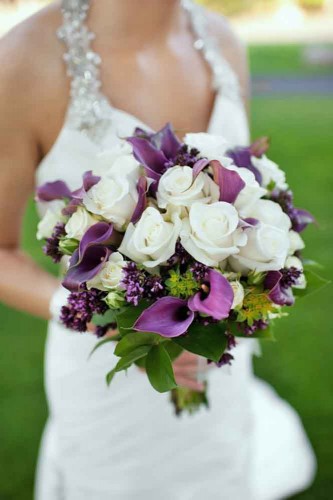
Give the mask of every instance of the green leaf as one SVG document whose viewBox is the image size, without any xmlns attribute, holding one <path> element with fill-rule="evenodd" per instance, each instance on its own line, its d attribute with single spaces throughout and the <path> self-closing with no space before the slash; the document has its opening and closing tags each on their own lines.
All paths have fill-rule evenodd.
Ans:
<svg viewBox="0 0 333 500">
<path fill-rule="evenodd" d="M 116 335 L 113 337 L 107 337 L 104 339 L 98 342 L 94 347 L 90 353 L 88 357 L 88 359 L 93 355 L 95 351 L 105 344 L 110 342 L 117 341 L 119 337 Z"/>
<path fill-rule="evenodd" d="M 94 314 L 92 320 L 93 324 L 97 325 L 98 326 L 103 326 L 109 323 L 112 323 L 117 321 L 117 316 L 119 313 L 118 311 L 109 309 L 102 315 Z"/>
<path fill-rule="evenodd" d="M 227 339 L 224 334 L 226 330 L 226 324 L 221 322 L 221 323 L 212 324 L 205 326 L 198 324 L 192 324 L 187 334 L 172 339 L 172 341 L 188 351 L 202 356 L 213 361 L 218 362 L 225 350 L 227 345 Z"/>
<path fill-rule="evenodd" d="M 132 329 L 134 324 L 138 318 L 145 309 L 151 305 L 148 301 L 140 301 L 139 306 L 130 306 L 125 308 L 124 311 L 117 315 L 117 324 L 119 332 L 123 335 L 127 335 Z"/>
<path fill-rule="evenodd" d="M 169 355 L 163 345 L 156 345 L 151 348 L 147 356 L 146 361 L 146 369 L 149 380 L 154 389 L 160 393 L 167 392 L 177 387 L 174 376 L 171 360 Z"/>
<path fill-rule="evenodd" d="M 127 355 L 122 357 L 118 362 L 115 368 L 115 371 L 118 372 L 124 370 L 125 370 L 131 366 L 134 362 L 141 358 L 142 358 L 147 355 L 152 348 L 150 344 L 149 346 L 140 346 L 133 350 L 128 354 Z"/>
<path fill-rule="evenodd" d="M 331 283 L 330 281 L 323 278 L 313 271 L 306 267 L 304 270 L 304 274 L 306 279 L 307 285 L 305 289 L 293 288 L 293 292 L 296 297 L 302 297 L 310 295 L 318 291 Z"/>
<path fill-rule="evenodd" d="M 136 349 L 132 351 L 127 355 L 121 358 L 116 365 L 106 376 L 106 381 L 109 386 L 113 379 L 114 375 L 119 372 L 127 369 L 134 363 L 143 358 L 147 355 L 151 348 L 151 346 L 141 346 Z"/>
<path fill-rule="evenodd" d="M 116 356 L 122 357 L 128 354 L 140 346 L 145 346 L 152 345 L 155 343 L 159 343 L 163 338 L 155 334 L 149 333 L 134 332 L 130 332 L 121 339 L 117 345 L 114 352 Z"/>
<path fill-rule="evenodd" d="M 113 379 L 116 372 L 115 368 L 113 369 L 109 372 L 107 373 L 106 378 L 106 382 L 108 386 L 110 385 Z"/>
<path fill-rule="evenodd" d="M 169 355 L 172 361 L 173 361 L 183 352 L 183 348 L 180 346 L 169 340 L 167 342 L 163 343 L 163 347 L 165 348 Z"/>
</svg>

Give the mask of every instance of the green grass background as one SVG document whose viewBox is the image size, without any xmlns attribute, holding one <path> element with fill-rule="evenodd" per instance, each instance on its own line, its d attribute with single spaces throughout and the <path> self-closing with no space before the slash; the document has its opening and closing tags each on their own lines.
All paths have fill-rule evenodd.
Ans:
<svg viewBox="0 0 333 500">
<path fill-rule="evenodd" d="M 255 360 L 255 372 L 273 384 L 281 396 L 287 399 L 300 414 L 318 457 L 319 471 L 313 487 L 296 498 L 304 500 L 327 500 L 333 497 L 333 339 L 330 315 L 333 301 L 332 286 L 318 294 L 299 302 L 288 318 L 281 320 L 277 330 L 278 343 L 263 343 L 263 357 Z M 314 213 L 319 225 L 306 231 L 306 255 L 321 262 L 325 267 L 325 275 L 332 279 L 333 273 L 332 253 L 333 233 L 333 178 L 332 174 L 333 162 L 333 98 L 316 96 L 297 98 L 282 96 L 255 98 L 252 104 L 252 132 L 254 137 L 264 134 L 272 137 L 271 155 L 287 172 L 290 183 L 294 188 L 297 205 L 306 207 Z M 46 324 L 42 321 L 0 306 L 1 353 L 0 378 L 0 500 L 31 500 L 35 465 L 40 437 L 47 413 L 43 389 L 43 354 Z M 302 61 L 300 46 L 285 47 L 253 47 L 250 52 L 254 73 L 277 74 L 307 74 L 315 70 L 306 67 Z M 42 256 L 39 243 L 35 241 L 36 216 L 31 202 L 27 210 L 23 234 L 23 246 L 40 264 L 54 272 L 54 267 Z"/>
</svg>

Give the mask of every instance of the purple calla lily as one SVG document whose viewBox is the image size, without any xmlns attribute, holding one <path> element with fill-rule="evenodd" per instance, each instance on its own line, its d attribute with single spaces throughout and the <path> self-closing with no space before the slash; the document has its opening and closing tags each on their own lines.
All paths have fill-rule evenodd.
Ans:
<svg viewBox="0 0 333 500">
<path fill-rule="evenodd" d="M 72 198 L 72 193 L 68 186 L 65 182 L 58 180 L 59 181 L 49 182 L 45 183 L 37 188 L 36 193 L 36 200 L 41 201 L 49 202 L 55 200 L 60 200 L 64 198 Z"/>
<path fill-rule="evenodd" d="M 86 249 L 82 257 L 80 257 L 80 253 L 77 249 L 72 256 L 70 262 L 70 266 L 62 283 L 64 287 L 72 292 L 77 292 L 82 289 L 82 285 L 96 276 L 101 270 L 104 264 L 108 259 L 112 251 L 106 247 L 100 246 L 91 246 Z"/>
<path fill-rule="evenodd" d="M 209 160 L 204 158 L 205 159 L 201 159 L 196 162 L 193 167 L 193 177 L 194 179 L 208 166 L 210 162 Z"/>
<path fill-rule="evenodd" d="M 227 169 L 217 160 L 210 161 L 214 174 L 214 181 L 219 185 L 220 191 L 220 201 L 222 201 L 230 203 L 234 203 L 241 190 L 245 187 L 245 183 L 236 171 Z"/>
<path fill-rule="evenodd" d="M 82 186 L 78 189 L 72 192 L 72 197 L 76 199 L 82 200 L 85 194 L 95 185 L 101 180 L 101 176 L 95 176 L 92 171 L 86 171 L 83 175 L 83 182 Z"/>
<path fill-rule="evenodd" d="M 82 257 L 86 251 L 88 247 L 95 246 L 103 245 L 105 246 L 109 244 L 113 231 L 113 225 L 105 222 L 98 222 L 89 228 L 85 233 L 80 243 L 79 249 L 80 259 L 82 259 Z"/>
<path fill-rule="evenodd" d="M 63 281 L 63 286 L 71 291 L 79 291 L 84 283 L 97 275 L 111 254 L 111 250 L 108 247 L 113 231 L 113 225 L 105 222 L 99 222 L 90 227 L 83 236 L 78 249 L 74 253 L 71 258 L 68 270 Z"/>
<path fill-rule="evenodd" d="M 194 319 L 194 312 L 188 308 L 187 301 L 174 297 L 163 297 L 146 309 L 139 317 L 133 326 L 134 330 L 141 332 L 146 332 L 155 333 L 168 338 L 178 337 L 186 332 Z"/>
<path fill-rule="evenodd" d="M 138 127 L 135 131 L 135 135 L 126 140 L 132 145 L 135 158 L 144 166 L 147 176 L 152 179 L 157 183 L 159 179 L 166 169 L 166 164 L 171 160 L 176 157 L 181 147 L 181 143 L 180 142 L 174 133 L 170 124 L 168 124 L 156 133 L 149 134 Z"/>
<path fill-rule="evenodd" d="M 234 295 L 233 290 L 229 282 L 222 274 L 215 270 L 210 269 L 206 276 L 206 282 L 203 286 L 203 290 L 199 292 L 189 299 L 188 304 L 189 307 L 192 311 L 196 311 L 210 316 L 217 320 L 220 320 L 228 317 L 233 301 Z"/>
<path fill-rule="evenodd" d="M 283 277 L 282 273 L 278 271 L 271 271 L 267 273 L 264 284 L 265 289 L 270 291 L 268 295 L 271 301 L 278 305 L 285 306 L 292 306 L 295 300 L 293 295 L 292 288 L 290 287 L 281 286 L 281 281 Z"/>
<path fill-rule="evenodd" d="M 138 201 L 132 216 L 131 221 L 134 224 L 136 224 L 140 218 L 145 209 L 147 205 L 147 195 L 148 185 L 147 178 L 143 176 L 139 178 L 137 185 L 138 197 Z"/>
</svg>

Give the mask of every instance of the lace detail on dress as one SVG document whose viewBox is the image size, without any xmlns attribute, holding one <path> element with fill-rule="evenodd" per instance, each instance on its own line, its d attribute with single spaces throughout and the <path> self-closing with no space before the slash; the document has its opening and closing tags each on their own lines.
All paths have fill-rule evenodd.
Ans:
<svg viewBox="0 0 333 500">
<path fill-rule="evenodd" d="M 238 78 L 228 62 L 223 56 L 221 50 L 215 37 L 209 34 L 207 17 L 203 8 L 191 0 L 182 0 L 183 7 L 189 14 L 191 21 L 193 32 L 196 38 L 194 45 L 195 49 L 201 51 L 205 59 L 211 68 L 213 75 L 213 87 L 229 99 L 237 100 L 241 97 L 241 92 Z"/>
<path fill-rule="evenodd" d="M 101 61 L 100 56 L 91 49 L 91 42 L 95 37 L 94 33 L 90 32 L 85 23 L 90 5 L 90 0 L 62 0 L 62 10 L 64 22 L 57 34 L 58 38 L 66 45 L 67 51 L 64 55 L 68 75 L 71 79 L 71 101 L 68 112 L 69 125 L 74 129 L 84 131 L 93 140 L 97 142 L 103 135 L 110 123 L 110 107 L 108 102 L 101 92 L 100 72 L 99 68 Z"/>
</svg>

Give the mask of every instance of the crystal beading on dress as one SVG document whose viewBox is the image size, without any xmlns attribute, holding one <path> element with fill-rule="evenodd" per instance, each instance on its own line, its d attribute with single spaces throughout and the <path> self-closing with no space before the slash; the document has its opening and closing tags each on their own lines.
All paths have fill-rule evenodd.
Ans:
<svg viewBox="0 0 333 500">
<path fill-rule="evenodd" d="M 89 135 L 91 139 L 97 141 L 108 127 L 110 119 L 110 109 L 107 99 L 101 94 L 100 69 L 101 57 L 91 49 L 91 41 L 96 37 L 85 24 L 90 5 L 90 0 L 62 0 L 63 24 L 57 33 L 58 38 L 66 45 L 67 51 L 64 55 L 64 60 L 67 66 L 67 73 L 71 80 L 71 102 L 68 111 L 68 121 L 72 128 L 83 131 Z"/>
<path fill-rule="evenodd" d="M 68 120 L 71 127 L 84 132 L 93 140 L 98 143 L 102 138 L 112 119 L 112 103 L 103 95 L 100 74 L 101 57 L 91 49 L 91 43 L 95 36 L 87 27 L 86 22 L 90 6 L 90 0 L 62 0 L 63 25 L 57 33 L 59 39 L 66 45 L 67 51 L 64 55 L 64 60 L 67 66 L 67 73 L 71 80 L 71 101 L 68 112 Z M 190 0 L 182 0 L 181 5 L 188 14 L 195 40 L 194 45 L 195 49 L 201 51 L 212 72 L 212 84 L 214 89 L 228 99 L 239 100 L 241 95 L 238 79 L 231 67 L 222 55 L 220 47 L 215 37 L 209 34 L 207 17 L 203 8 Z"/>
</svg>

